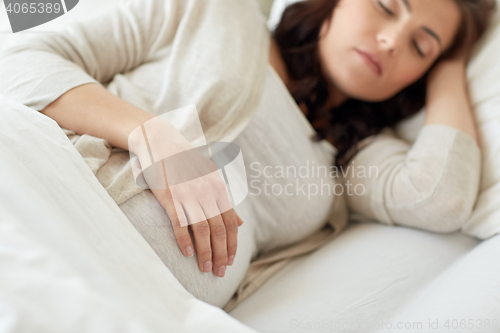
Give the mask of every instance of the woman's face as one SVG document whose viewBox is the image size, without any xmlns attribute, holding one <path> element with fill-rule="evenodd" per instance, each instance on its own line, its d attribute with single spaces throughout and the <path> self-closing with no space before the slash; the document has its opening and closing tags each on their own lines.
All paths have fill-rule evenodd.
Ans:
<svg viewBox="0 0 500 333">
<path fill-rule="evenodd" d="M 461 20 L 460 11 L 454 0 L 340 0 L 333 13 L 332 19 L 324 23 L 320 32 L 319 51 L 323 69 L 332 82 L 341 92 L 349 97 L 373 102 L 386 100 L 423 76 L 443 51 L 451 45 Z"/>
</svg>

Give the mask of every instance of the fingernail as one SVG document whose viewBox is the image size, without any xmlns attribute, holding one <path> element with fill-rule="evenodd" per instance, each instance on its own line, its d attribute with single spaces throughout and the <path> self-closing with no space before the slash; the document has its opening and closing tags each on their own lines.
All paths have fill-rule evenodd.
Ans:
<svg viewBox="0 0 500 333">
<path fill-rule="evenodd" d="M 212 268 L 212 263 L 211 261 L 207 261 L 204 265 L 204 271 L 206 272 L 210 272 Z"/>
<path fill-rule="evenodd" d="M 235 256 L 233 255 L 231 255 L 228 259 L 228 264 L 229 266 L 233 264 Z"/>
<path fill-rule="evenodd" d="M 225 274 L 226 266 L 224 266 L 226 265 L 222 266 L 219 268 L 218 275 L 219 277 L 223 277 Z"/>
<path fill-rule="evenodd" d="M 186 248 L 186 252 L 187 256 L 191 257 L 192 255 L 193 257 L 194 253 L 192 246 L 187 246 Z"/>
</svg>

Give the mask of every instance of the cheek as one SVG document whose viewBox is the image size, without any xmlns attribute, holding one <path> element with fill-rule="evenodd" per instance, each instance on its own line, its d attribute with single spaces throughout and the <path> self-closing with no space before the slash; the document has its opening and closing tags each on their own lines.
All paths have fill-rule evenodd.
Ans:
<svg viewBox="0 0 500 333">
<path fill-rule="evenodd" d="M 413 83 L 419 79 L 425 74 L 428 69 L 428 66 L 424 66 L 411 60 L 406 61 L 401 61 L 400 64 L 405 64 L 395 68 L 395 69 L 391 76 L 390 82 L 391 83 L 387 85 L 393 93 L 389 97 L 395 94 Z"/>
<path fill-rule="evenodd" d="M 392 97 L 402 90 L 410 85 L 415 82 L 425 74 L 425 71 L 416 71 L 412 69 L 404 68 L 399 71 L 395 71 L 393 78 L 390 78 L 383 83 L 382 84 L 372 85 L 359 90 L 357 98 L 368 101 L 377 102 L 383 101 L 388 99 Z"/>
<path fill-rule="evenodd" d="M 323 37 L 320 41 L 320 52 L 322 56 L 322 62 L 326 63 L 327 67 L 331 67 L 331 62 L 335 59 L 345 55 L 345 53 L 361 45 L 366 44 L 374 38 L 373 33 L 376 29 L 373 15 L 366 4 L 366 0 L 362 1 L 342 0 L 335 9 L 329 26 L 323 26 Z"/>
<path fill-rule="evenodd" d="M 359 43 L 374 38 L 374 32 L 376 31 L 378 23 L 364 1 L 359 1 L 345 0 L 335 9 L 329 29 L 327 38 L 336 40 L 344 46 L 354 46 Z"/>
<path fill-rule="evenodd" d="M 354 47 L 359 47 L 368 37 L 366 32 L 367 28 L 363 22 L 356 22 L 363 17 L 350 15 L 348 10 L 342 10 L 337 9 L 335 13 L 331 24 L 325 34 L 320 40 L 318 46 L 319 57 L 321 62 L 322 67 L 326 74 L 332 81 L 336 82 L 350 77 L 348 68 L 352 62 L 355 55 Z"/>
</svg>

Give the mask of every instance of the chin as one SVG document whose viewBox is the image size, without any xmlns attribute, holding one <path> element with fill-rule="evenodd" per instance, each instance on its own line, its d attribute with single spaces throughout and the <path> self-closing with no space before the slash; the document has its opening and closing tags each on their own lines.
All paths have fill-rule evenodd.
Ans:
<svg viewBox="0 0 500 333">
<path fill-rule="evenodd" d="M 352 84 L 354 83 L 350 82 L 346 84 L 336 84 L 337 87 L 342 93 L 350 98 L 364 101 L 369 102 L 381 102 L 386 100 L 393 96 L 392 94 L 383 93 L 378 91 L 374 90 L 373 86 L 369 86 L 357 84 Z"/>
<path fill-rule="evenodd" d="M 362 101 L 375 103 L 378 102 L 382 102 L 387 100 L 393 97 L 395 94 L 378 95 L 374 96 L 370 95 L 366 95 L 360 94 L 358 98 L 357 96 L 356 99 L 362 100 Z"/>
<path fill-rule="evenodd" d="M 378 85 L 371 80 L 362 80 L 362 75 L 354 73 L 341 73 L 345 75 L 332 75 L 331 77 L 332 81 L 336 88 L 340 90 L 344 95 L 350 98 L 355 99 L 361 100 L 369 102 L 377 102 L 385 100 L 387 95 L 375 90 Z"/>
<path fill-rule="evenodd" d="M 343 81 L 337 81 L 336 87 L 345 95 L 351 98 L 368 102 L 382 102 L 387 100 L 391 98 L 397 94 L 397 91 L 388 91 L 386 90 L 382 91 L 378 88 L 380 88 L 381 84 L 368 83 L 351 80 L 347 80 Z"/>
<path fill-rule="evenodd" d="M 379 78 L 374 78 L 367 75 L 366 71 L 360 71 L 355 68 L 349 68 L 346 66 L 338 71 L 330 70 L 330 78 L 335 86 L 345 95 L 351 98 L 368 102 L 381 102 L 389 99 L 395 95 L 398 92 L 386 88 Z"/>
</svg>

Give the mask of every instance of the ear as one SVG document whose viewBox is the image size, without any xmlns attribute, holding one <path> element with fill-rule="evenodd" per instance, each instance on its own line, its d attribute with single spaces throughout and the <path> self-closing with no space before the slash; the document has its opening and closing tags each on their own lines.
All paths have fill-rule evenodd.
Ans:
<svg viewBox="0 0 500 333">
<path fill-rule="evenodd" d="M 331 22 L 333 18 L 334 15 L 333 10 L 332 12 L 328 18 L 326 18 L 322 24 L 318 38 L 320 39 L 326 36 L 330 28 Z"/>
<path fill-rule="evenodd" d="M 326 19 L 322 24 L 318 38 L 319 39 L 320 39 L 324 38 L 327 34 L 328 31 L 330 27 L 330 19 Z"/>
</svg>

